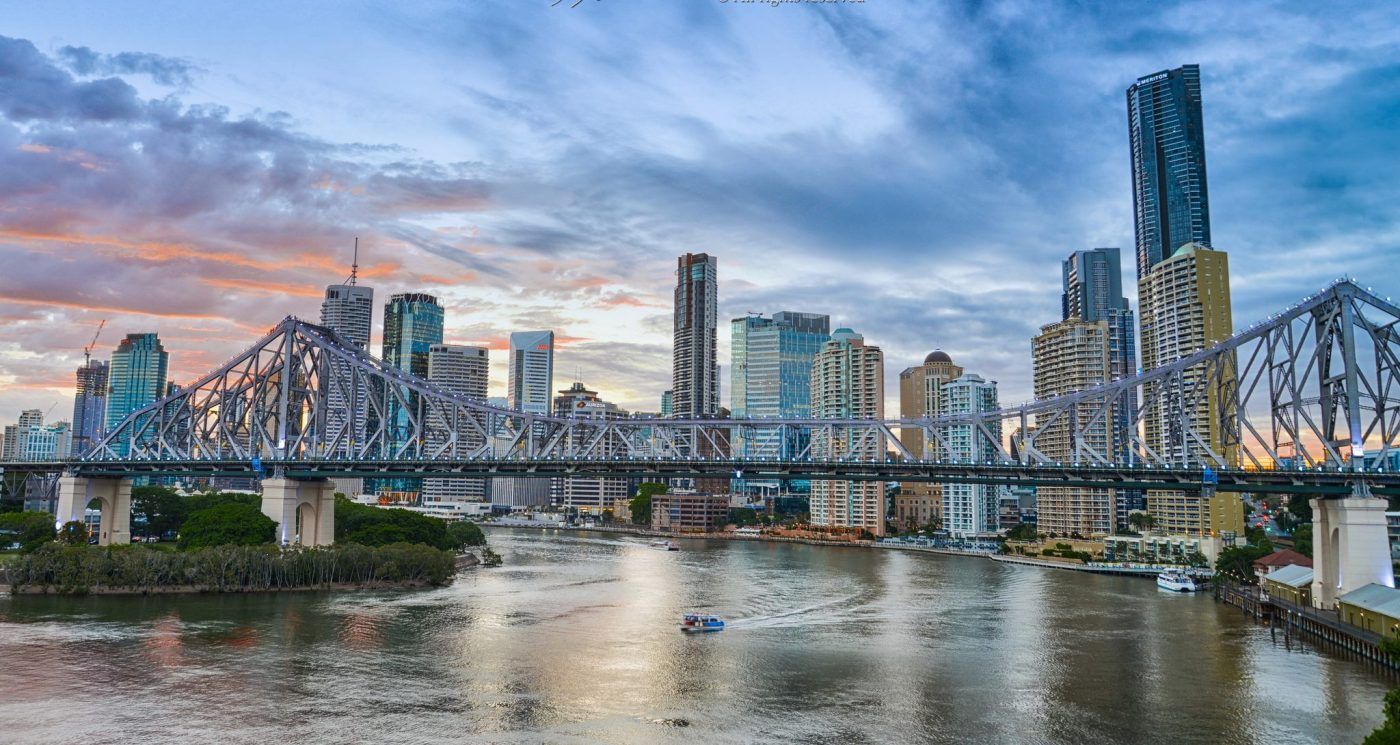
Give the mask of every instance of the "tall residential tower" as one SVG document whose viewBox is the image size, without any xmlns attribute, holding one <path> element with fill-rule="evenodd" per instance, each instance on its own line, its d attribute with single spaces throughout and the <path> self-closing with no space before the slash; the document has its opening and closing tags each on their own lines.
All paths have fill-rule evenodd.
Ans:
<svg viewBox="0 0 1400 745">
<path fill-rule="evenodd" d="M 673 396 L 673 416 L 680 418 L 705 418 L 717 416 L 719 408 L 719 388 L 717 356 L 717 259 L 705 253 L 684 255 L 678 258 L 677 281 L 674 297 L 672 390 Z"/>
</svg>

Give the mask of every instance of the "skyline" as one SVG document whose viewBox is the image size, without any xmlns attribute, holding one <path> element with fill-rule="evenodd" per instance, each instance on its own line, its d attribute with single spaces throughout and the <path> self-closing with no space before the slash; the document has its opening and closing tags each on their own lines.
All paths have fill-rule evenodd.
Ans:
<svg viewBox="0 0 1400 745">
<path fill-rule="evenodd" d="M 896 373 L 939 346 L 971 371 L 998 381 L 1004 402 L 1030 398 L 1030 338 L 1059 316 L 1059 264 L 1075 249 L 1134 246 L 1124 91 L 1139 77 L 1182 64 L 1201 64 L 1210 156 L 1213 245 L 1230 253 L 1237 329 L 1318 290 L 1339 273 L 1378 278 L 1398 243 L 1396 187 L 1366 165 L 1396 155 L 1396 43 L 1375 42 L 1396 14 L 1373 10 L 1369 23 L 1289 15 L 1200 25 L 1207 34 L 1143 36 L 1116 11 L 1110 27 L 1136 41 L 1128 47 L 1084 26 L 1091 18 L 1061 7 L 1032 16 L 998 5 L 996 34 L 961 33 L 985 18 L 951 9 L 861 8 L 617 8 L 604 3 L 574 9 L 522 7 L 496 21 L 526 35 L 519 49 L 501 48 L 491 23 L 479 39 L 427 33 L 423 51 L 408 48 L 415 19 L 372 8 L 323 29 L 382 21 L 379 35 L 360 33 L 383 70 L 355 82 L 401 104 L 419 88 L 384 93 L 431 57 L 475 61 L 472 80 L 435 106 L 460 108 L 452 137 L 395 105 L 373 110 L 365 122 L 331 122 L 350 105 L 327 105 L 333 86 L 311 67 L 273 77 L 250 69 L 327 49 L 314 43 L 265 45 L 261 61 L 227 56 L 239 33 L 194 53 L 207 32 L 177 18 L 163 26 L 63 18 L 65 34 L 53 36 L 62 8 L 23 8 L 9 31 L 34 42 L 0 39 L 0 183 L 0 261 L 11 269 L 0 280 L 0 420 L 72 398 L 73 373 L 100 317 L 112 319 L 93 358 L 104 359 L 124 334 L 155 330 L 171 353 L 171 380 L 183 384 L 215 366 L 288 314 L 313 320 L 325 286 L 345 279 L 352 236 L 363 236 L 361 281 L 382 297 L 421 290 L 444 298 L 448 343 L 484 342 L 501 351 L 511 330 L 552 327 L 558 335 L 558 364 L 625 409 L 655 411 L 669 382 L 672 261 L 686 251 L 719 257 L 719 362 L 728 377 L 728 321 L 751 310 L 824 312 L 881 347 Z M 681 61 L 671 76 L 641 72 L 596 102 L 585 69 L 549 63 L 608 46 L 616 35 L 642 43 L 650 21 Z M 899 29 L 921 12 L 948 45 L 947 70 L 912 64 L 915 41 Z M 1029 31 L 1058 22 L 1085 35 L 1072 57 Z M 675 109 L 661 113 L 624 99 L 639 85 Z M 750 79 L 736 60 L 765 61 L 784 54 L 811 65 L 765 65 Z M 1195 5 L 1145 12 L 1141 27 L 1166 25 Z M 1295 33 L 1232 49 L 1230 40 L 1269 29 Z M 495 354 L 492 395 L 504 390 L 504 354 Z M 706 23 L 701 40 L 673 38 L 688 23 Z M 628 55 L 614 50 L 595 64 L 617 71 Z M 579 42 L 541 55 L 550 33 Z M 275 17 L 280 11 L 254 6 L 236 12 Z M 274 25 L 274 37 L 299 34 L 294 24 Z M 897 375 L 887 373 L 886 396 L 897 396 Z M 801 88 L 821 78 L 825 97 Z"/>
</svg>

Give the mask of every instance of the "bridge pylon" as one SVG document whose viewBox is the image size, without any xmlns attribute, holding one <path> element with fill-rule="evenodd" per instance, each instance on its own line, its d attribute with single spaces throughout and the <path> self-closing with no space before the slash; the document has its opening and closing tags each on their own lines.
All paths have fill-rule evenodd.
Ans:
<svg viewBox="0 0 1400 745">
<path fill-rule="evenodd" d="M 334 543 L 334 486 L 329 479 L 296 480 L 283 477 L 276 477 L 262 480 L 262 512 L 278 524 L 276 539 L 280 545 L 298 544 L 306 546 L 325 546 Z"/>
<path fill-rule="evenodd" d="M 1319 609 L 1332 610 L 1339 597 L 1372 583 L 1395 587 L 1385 514 L 1387 504 L 1386 500 L 1374 497 L 1366 483 L 1358 482 L 1351 497 L 1343 499 L 1312 499 L 1314 575 L 1312 590 L 1313 605 Z"/>
<path fill-rule="evenodd" d="M 102 478 L 65 475 L 60 477 L 56 513 L 56 527 L 60 528 L 69 521 L 84 522 L 86 506 L 94 499 L 99 500 L 101 514 L 97 538 L 99 545 L 123 545 L 131 543 L 130 524 L 132 480 L 128 478 Z"/>
</svg>

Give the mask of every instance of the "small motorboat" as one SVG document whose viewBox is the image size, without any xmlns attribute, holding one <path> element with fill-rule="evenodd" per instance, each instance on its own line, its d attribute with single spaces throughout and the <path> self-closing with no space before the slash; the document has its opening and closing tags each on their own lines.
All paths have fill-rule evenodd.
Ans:
<svg viewBox="0 0 1400 745">
<path fill-rule="evenodd" d="M 1167 570 L 1157 574 L 1157 584 L 1159 588 L 1175 592 L 1196 592 L 1202 588 L 1195 578 L 1183 570 Z"/>
<path fill-rule="evenodd" d="M 678 551 L 679 547 L 670 541 L 652 541 L 649 545 L 653 548 L 670 551 Z"/>
<path fill-rule="evenodd" d="M 724 630 L 725 624 L 723 619 L 714 615 L 694 613 L 686 613 L 679 627 L 685 633 L 717 632 Z"/>
</svg>

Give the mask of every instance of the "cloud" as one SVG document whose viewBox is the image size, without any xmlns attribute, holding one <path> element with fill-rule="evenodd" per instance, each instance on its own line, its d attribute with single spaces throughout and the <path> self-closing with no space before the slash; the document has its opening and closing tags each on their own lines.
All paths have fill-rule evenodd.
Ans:
<svg viewBox="0 0 1400 745">
<path fill-rule="evenodd" d="M 56 52 L 59 62 L 79 76 L 145 74 L 161 85 L 183 88 L 191 86 L 194 76 L 204 71 L 190 61 L 142 52 L 123 52 L 115 54 L 104 54 L 98 53 L 85 46 L 63 46 Z"/>
<path fill-rule="evenodd" d="M 7 285 L 23 303 L 0 303 L 0 344 L 41 354 L 42 380 L 63 378 L 100 313 L 123 313 L 110 323 L 187 337 L 172 359 L 222 360 L 286 312 L 314 318 L 319 287 L 344 278 L 351 240 L 361 237 L 362 276 L 383 300 L 395 292 L 428 289 L 444 297 L 450 337 L 498 344 L 512 329 L 548 328 L 579 341 L 561 349 L 559 367 L 628 408 L 650 410 L 669 383 L 670 304 L 676 254 L 701 250 L 720 257 L 720 356 L 727 357 L 729 317 L 785 309 L 827 313 L 886 350 L 887 410 L 897 410 L 896 373 L 940 345 L 971 371 L 999 380 L 1004 402 L 1030 395 L 1030 336 L 1058 316 L 1060 260 L 1077 248 L 1133 245 L 1123 91 L 1137 76 L 1192 61 L 1203 66 L 1213 236 L 1230 253 L 1237 328 L 1310 293 L 1341 272 L 1387 279 L 1400 241 L 1400 187 L 1383 167 L 1400 156 L 1400 10 L 1358 2 L 1339 8 L 1188 2 L 1127 6 L 1005 1 L 994 3 L 883 2 L 848 8 L 814 5 L 751 13 L 704 3 L 633 5 L 590 3 L 585 14 L 488 1 L 425 11 L 411 7 L 339 9 L 334 20 L 376 54 L 330 71 L 307 62 L 336 53 L 325 36 L 289 31 L 265 48 L 266 64 L 234 57 L 201 61 L 214 78 L 254 79 L 220 101 L 192 100 L 188 89 L 203 71 L 184 60 L 151 53 L 103 54 L 73 45 L 48 56 L 23 39 L 0 39 L 0 263 L 26 266 Z M 355 115 L 334 121 L 342 100 L 314 92 L 313 82 L 355 94 Z M 179 89 L 164 99 L 142 99 L 134 75 Z M 238 110 L 233 101 L 278 102 L 294 111 Z M 9 353 L 0 352 L 0 381 L 12 374 Z M 53 309 L 29 304 L 37 296 L 57 299 Z M 83 276 L 79 289 L 52 279 Z"/>
</svg>

